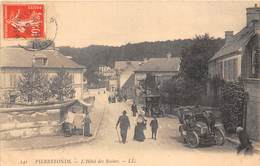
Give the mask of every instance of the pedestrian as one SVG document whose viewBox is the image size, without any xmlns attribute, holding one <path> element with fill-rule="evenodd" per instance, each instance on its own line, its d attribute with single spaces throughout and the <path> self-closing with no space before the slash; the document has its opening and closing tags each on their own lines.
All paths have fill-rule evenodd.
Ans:
<svg viewBox="0 0 260 166">
<path fill-rule="evenodd" d="M 252 144 L 247 133 L 246 132 L 242 127 L 237 127 L 236 132 L 238 136 L 240 144 L 237 148 L 237 154 L 238 154 L 243 150 L 244 150 L 244 154 L 251 154 L 253 153 L 253 149 Z"/>
<path fill-rule="evenodd" d="M 91 119 L 90 119 L 88 111 L 86 111 L 84 121 L 83 120 L 84 126 L 84 136 L 88 137 L 92 136 L 91 131 L 90 125 L 91 123 Z"/>
<path fill-rule="evenodd" d="M 130 122 L 128 116 L 127 117 L 125 109 L 123 112 L 123 115 L 120 116 L 118 120 L 116 126 L 116 130 L 119 124 L 120 130 L 120 134 L 122 139 L 122 143 L 124 144 L 126 143 L 127 133 L 127 132 L 130 127 Z"/>
<path fill-rule="evenodd" d="M 133 103 L 131 107 L 131 110 L 133 114 L 133 117 L 136 117 L 136 115 L 138 111 L 137 112 L 137 107 L 135 103 Z"/>
<path fill-rule="evenodd" d="M 108 101 L 110 104 L 111 102 L 111 96 L 109 94 Z"/>
<path fill-rule="evenodd" d="M 137 121 L 134 132 L 134 140 L 142 142 L 145 140 L 144 130 L 146 129 L 146 119 L 145 119 L 143 114 L 139 114 L 137 118 Z"/>
<path fill-rule="evenodd" d="M 153 116 L 153 118 L 150 123 L 150 125 L 152 133 L 152 139 L 155 139 L 156 141 L 157 137 L 158 124 L 158 120 L 157 120 L 156 116 Z"/>
<path fill-rule="evenodd" d="M 125 93 L 124 98 L 125 103 L 127 100 L 127 95 Z"/>
</svg>

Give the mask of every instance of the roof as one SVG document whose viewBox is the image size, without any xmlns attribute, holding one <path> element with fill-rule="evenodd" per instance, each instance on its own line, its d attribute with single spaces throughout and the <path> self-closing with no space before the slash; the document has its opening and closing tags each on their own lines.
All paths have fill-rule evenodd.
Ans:
<svg viewBox="0 0 260 166">
<path fill-rule="evenodd" d="M 142 61 L 115 61 L 115 66 L 113 67 L 117 70 L 124 70 L 130 66 L 136 69 L 136 68 L 140 67 L 138 66 L 144 62 Z"/>
<path fill-rule="evenodd" d="M 124 71 L 126 72 L 122 72 L 120 75 L 120 80 L 119 78 L 120 83 L 120 87 L 121 89 L 130 78 L 133 74 L 133 71 Z"/>
<path fill-rule="evenodd" d="M 36 57 L 42 57 L 47 58 L 47 62 L 46 66 L 42 66 L 45 68 L 60 68 L 60 67 L 77 69 L 81 69 L 86 68 L 83 66 L 78 64 L 72 60 L 66 57 L 62 54 L 56 50 L 46 49 L 47 50 L 35 51 L 26 51 L 25 49 L 17 47 L 3 47 L 5 48 L 0 48 L 0 67 L 20 67 L 25 68 L 30 67 L 32 66 L 32 62 L 33 56 Z"/>
<path fill-rule="evenodd" d="M 226 55 L 233 53 L 237 51 L 248 43 L 253 36 L 255 35 L 254 26 L 246 26 L 246 27 L 241 30 L 241 31 L 234 35 L 232 39 L 221 48 L 209 61 L 211 61 L 219 58 Z"/>
<path fill-rule="evenodd" d="M 178 72 L 180 67 L 180 61 L 181 63 L 180 57 L 173 57 L 171 58 L 152 58 L 150 59 L 146 62 L 140 66 L 139 67 L 135 72 L 151 72 L 155 71 L 162 72 Z"/>
</svg>

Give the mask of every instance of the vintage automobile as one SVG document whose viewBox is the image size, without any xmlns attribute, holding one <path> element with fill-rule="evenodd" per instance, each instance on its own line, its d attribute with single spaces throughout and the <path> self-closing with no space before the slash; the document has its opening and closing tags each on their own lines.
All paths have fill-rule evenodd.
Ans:
<svg viewBox="0 0 260 166">
<path fill-rule="evenodd" d="M 194 148 L 198 147 L 200 145 L 217 145 L 221 146 L 225 143 L 225 138 L 223 130 L 223 124 L 219 123 L 220 122 L 215 122 L 215 118 L 211 109 L 196 106 L 194 107 L 183 107 L 178 109 L 178 115 L 180 123 L 179 130 L 181 136 L 185 144 L 186 143 L 187 143 L 189 147 Z"/>
</svg>

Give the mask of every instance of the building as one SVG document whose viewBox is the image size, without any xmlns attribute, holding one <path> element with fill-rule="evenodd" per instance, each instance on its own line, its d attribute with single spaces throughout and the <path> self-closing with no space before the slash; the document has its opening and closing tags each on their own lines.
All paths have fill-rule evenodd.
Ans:
<svg viewBox="0 0 260 166">
<path fill-rule="evenodd" d="M 135 95 L 134 82 L 134 72 L 139 66 L 143 64 L 144 61 L 116 61 L 115 63 L 115 67 L 114 67 L 116 71 L 118 76 L 117 79 L 117 87 L 119 91 L 120 94 L 127 97 L 129 99 L 133 99 Z"/>
<path fill-rule="evenodd" d="M 164 58 L 152 58 L 148 60 L 145 60 L 143 64 L 138 67 L 139 68 L 135 70 L 135 74 L 134 81 L 137 100 L 142 103 L 140 87 L 142 82 L 146 79 L 148 75 L 153 77 L 155 82 L 156 86 L 159 86 L 164 82 L 170 79 L 178 74 L 180 67 L 180 61 L 181 63 L 180 57 L 171 57 L 169 54 L 168 57 Z"/>
<path fill-rule="evenodd" d="M 246 90 L 249 92 L 249 99 L 247 105 L 247 111 L 245 115 L 245 125 L 248 132 L 252 138 L 256 139 L 260 138 L 260 77 L 260 68 L 259 64 L 260 58 L 260 8 L 256 6 L 254 7 L 246 8 L 247 24 L 242 30 L 235 34 L 231 31 L 227 31 L 225 34 L 226 41 L 224 46 L 209 60 L 209 73 L 210 77 L 218 76 L 226 81 L 236 81 L 240 78 L 244 81 Z M 212 96 L 214 92 L 209 88 L 208 96 Z"/>
<path fill-rule="evenodd" d="M 19 78 L 27 69 L 32 68 L 32 66 L 43 69 L 47 72 L 49 77 L 54 76 L 57 72 L 63 68 L 67 72 L 69 72 L 72 76 L 73 80 L 73 86 L 75 89 L 75 98 L 82 98 L 83 92 L 83 85 L 85 81 L 83 75 L 85 71 L 85 67 L 78 64 L 72 60 L 68 58 L 63 55 L 58 51 L 54 49 L 47 49 L 39 51 L 26 51 L 25 49 L 18 47 L 7 47 L 3 48 L 0 48 L 0 96 L 4 101 L 3 97 L 6 96 L 10 97 L 10 93 L 16 89 Z"/>
<path fill-rule="evenodd" d="M 113 69 L 111 67 L 102 65 L 103 66 L 99 66 L 98 69 L 98 74 L 103 77 L 110 78 L 111 77 L 115 77 L 116 73 L 117 72 Z"/>
<path fill-rule="evenodd" d="M 174 76 L 178 74 L 180 67 L 180 61 L 181 63 L 180 57 L 168 57 L 166 58 L 152 58 L 146 61 L 135 70 L 135 85 L 138 86 L 140 82 L 146 78 L 147 74 L 149 74 L 155 77 L 155 81 L 158 83 L 161 83 L 168 80 Z"/>
</svg>

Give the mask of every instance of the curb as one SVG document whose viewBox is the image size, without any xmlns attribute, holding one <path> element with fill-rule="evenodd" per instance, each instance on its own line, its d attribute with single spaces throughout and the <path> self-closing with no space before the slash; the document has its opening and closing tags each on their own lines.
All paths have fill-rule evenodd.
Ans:
<svg viewBox="0 0 260 166">
<path fill-rule="evenodd" d="M 227 137 L 226 136 L 226 140 L 235 145 L 239 145 L 239 141 L 238 140 Z"/>
<path fill-rule="evenodd" d="M 226 136 L 226 140 L 235 145 L 239 145 L 239 141 L 238 140 L 227 137 Z M 255 151 L 260 152 L 260 147 L 253 146 L 254 150 L 257 150 Z M 254 145 L 254 142 L 252 142 L 252 145 Z"/>
<path fill-rule="evenodd" d="M 49 145 L 45 146 L 35 147 L 17 148 L 19 149 L 13 148 L 7 149 L 10 150 L 15 150 L 22 151 L 29 150 L 40 149 L 57 148 L 61 148 L 67 146 L 79 144 L 84 143 L 90 142 L 94 140 L 95 140 L 101 125 L 104 117 L 105 112 L 105 108 L 104 108 L 100 119 L 99 120 L 95 131 L 94 132 L 93 136 L 88 139 L 81 140 L 68 142 L 64 144 Z"/>
</svg>

